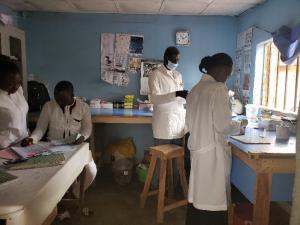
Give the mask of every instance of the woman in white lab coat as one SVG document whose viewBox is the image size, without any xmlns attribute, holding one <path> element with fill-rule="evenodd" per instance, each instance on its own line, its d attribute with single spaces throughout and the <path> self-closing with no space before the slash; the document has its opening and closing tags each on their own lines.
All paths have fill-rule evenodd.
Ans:
<svg viewBox="0 0 300 225">
<path fill-rule="evenodd" d="M 183 83 L 181 74 L 176 69 L 178 65 L 180 54 L 179 50 L 175 47 L 169 47 L 165 50 L 164 57 L 164 64 L 152 72 L 149 77 L 149 83 L 150 97 L 151 101 L 154 105 L 152 126 L 155 145 L 172 144 L 182 145 L 182 139 L 184 135 L 185 115 L 185 111 L 184 106 L 186 97 L 188 92 L 183 89 Z M 158 177 L 159 167 L 157 166 L 155 170 L 152 186 L 153 189 L 156 189 L 158 185 Z M 174 181 L 176 186 L 177 179 L 175 176 Z"/>
<path fill-rule="evenodd" d="M 227 140 L 228 134 L 240 132 L 240 123 L 231 120 L 231 113 L 228 92 L 225 82 L 232 72 L 232 61 L 231 57 L 224 53 L 219 53 L 212 56 L 203 57 L 199 66 L 200 71 L 204 73 L 200 81 L 191 91 L 187 98 L 186 126 L 190 134 L 188 145 L 191 155 L 191 168 L 188 197 L 188 207 L 187 212 L 186 225 L 223 225 L 227 224 L 227 207 L 230 202 L 230 182 L 229 178 L 231 166 L 231 152 Z"/>
<path fill-rule="evenodd" d="M 25 99 L 23 94 L 23 90 L 21 86 L 22 82 L 22 78 L 18 67 L 8 56 L 0 55 L 0 149 L 8 147 L 19 142 L 24 138 L 28 136 L 26 121 L 26 118 L 28 110 L 28 105 Z"/>
</svg>

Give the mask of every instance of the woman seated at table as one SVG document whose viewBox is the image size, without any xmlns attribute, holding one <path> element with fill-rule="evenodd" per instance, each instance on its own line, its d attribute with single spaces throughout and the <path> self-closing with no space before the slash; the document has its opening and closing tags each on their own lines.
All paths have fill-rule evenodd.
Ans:
<svg viewBox="0 0 300 225">
<path fill-rule="evenodd" d="M 57 140 L 67 138 L 75 135 L 80 136 L 72 144 L 78 145 L 88 139 L 91 134 L 92 130 L 91 114 L 88 105 L 80 100 L 74 98 L 74 89 L 72 83 L 68 81 L 61 81 L 55 86 L 54 93 L 55 100 L 49 101 L 44 105 L 37 123 L 36 129 L 33 132 L 29 137 L 24 139 L 22 143 L 24 146 L 32 144 L 40 141 L 48 129 L 47 136 L 48 140 Z M 97 172 L 96 166 L 91 155 L 91 162 L 85 167 L 86 171 L 86 177 L 84 185 L 85 189 L 91 184 L 95 177 Z M 77 197 L 79 193 L 79 185 L 75 185 L 73 188 L 73 192 Z"/>
<path fill-rule="evenodd" d="M 23 94 L 23 90 L 21 86 L 22 80 L 18 66 L 7 56 L 3 55 L 0 55 L 0 149 L 6 148 L 19 142 L 24 138 L 28 136 L 28 134 L 26 122 L 26 118 L 28 110 L 28 105 L 25 99 Z"/>
</svg>

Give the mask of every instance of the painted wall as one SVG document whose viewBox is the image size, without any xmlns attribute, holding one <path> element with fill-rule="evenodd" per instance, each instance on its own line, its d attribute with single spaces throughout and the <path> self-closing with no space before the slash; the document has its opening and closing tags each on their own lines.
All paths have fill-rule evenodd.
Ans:
<svg viewBox="0 0 300 225">
<path fill-rule="evenodd" d="M 252 55 L 252 60 L 250 84 L 250 103 L 252 100 L 253 84 L 254 80 L 256 45 L 271 38 L 272 38 L 270 32 L 277 30 L 282 25 L 294 26 L 300 22 L 300 0 L 268 0 L 263 4 L 247 11 L 238 17 L 238 22 L 237 32 L 241 32 L 253 26 L 256 26 L 262 29 L 254 28 L 253 32 Z M 252 202 L 254 199 L 253 191 L 255 187 L 255 173 L 238 159 L 234 157 L 233 161 L 231 178 L 233 184 L 237 186 L 242 193 Z M 292 197 L 293 183 L 293 175 L 281 174 L 275 174 L 273 177 L 272 200 L 277 201 L 291 201 Z"/>
<path fill-rule="evenodd" d="M 125 32 L 144 35 L 144 58 L 157 59 L 162 59 L 165 48 L 175 44 L 175 32 L 180 29 L 187 29 L 191 31 L 192 44 L 188 47 L 180 47 L 181 55 L 180 65 L 178 70 L 182 73 L 186 89 L 191 89 L 201 77 L 198 68 L 201 57 L 219 52 L 226 52 L 233 56 L 236 43 L 236 17 L 224 17 L 162 16 L 123 15 L 103 14 L 81 14 L 59 13 L 25 12 L 19 21 L 20 26 L 26 31 L 28 72 L 39 76 L 43 79 L 48 81 L 51 91 L 58 81 L 65 79 L 73 81 L 77 95 L 89 98 L 98 97 L 106 100 L 121 99 L 126 94 L 139 95 L 139 78 L 136 74 L 130 76 L 131 81 L 128 87 L 116 87 L 101 81 L 99 77 L 100 67 L 99 63 L 100 55 L 100 36 L 102 32 Z M 133 136 L 138 150 L 137 155 L 140 159 L 145 149 L 153 144 L 151 126 L 119 126 L 112 125 L 100 127 L 98 144 L 104 145 L 115 137 Z"/>
<path fill-rule="evenodd" d="M 252 53 L 251 80 L 250 78 L 250 91 L 251 95 L 250 98 L 250 102 L 252 102 L 252 97 L 254 77 L 256 45 L 262 42 L 272 38 L 270 32 L 276 31 L 280 26 L 284 25 L 293 26 L 300 23 L 300 0 L 267 0 L 265 3 L 245 12 L 238 17 L 238 24 L 237 31 L 241 32 L 253 26 L 257 26 L 259 28 L 254 28 L 253 34 Z"/>
<path fill-rule="evenodd" d="M 13 24 L 14 26 L 18 26 L 18 13 L 15 11 L 7 7 L 0 4 L 0 13 L 5 13 L 3 14 L 11 15 L 13 19 Z"/>
</svg>

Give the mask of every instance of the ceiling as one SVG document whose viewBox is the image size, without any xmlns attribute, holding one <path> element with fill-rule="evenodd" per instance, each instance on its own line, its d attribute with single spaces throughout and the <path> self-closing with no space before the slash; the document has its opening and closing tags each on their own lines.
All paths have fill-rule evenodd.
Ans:
<svg viewBox="0 0 300 225">
<path fill-rule="evenodd" d="M 86 13 L 90 12 L 105 13 L 140 14 L 169 15 L 224 15 L 235 16 L 265 1 L 266 0 L 0 0 L 0 3 L 18 11 L 41 11 L 64 12 L 81 12 Z"/>
</svg>

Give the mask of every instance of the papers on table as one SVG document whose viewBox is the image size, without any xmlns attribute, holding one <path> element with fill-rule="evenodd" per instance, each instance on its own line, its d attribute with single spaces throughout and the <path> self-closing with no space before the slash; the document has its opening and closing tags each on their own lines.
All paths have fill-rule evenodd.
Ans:
<svg viewBox="0 0 300 225">
<path fill-rule="evenodd" d="M 15 154 L 16 153 L 19 157 L 24 159 L 29 158 L 42 154 L 43 152 L 47 152 L 52 145 L 50 142 L 40 142 L 36 144 L 35 144 L 25 147 L 11 147 L 11 148 Z"/>
<path fill-rule="evenodd" d="M 271 140 L 268 138 L 266 138 L 258 136 L 247 136 L 243 135 L 241 136 L 231 136 L 232 139 L 236 140 L 245 144 L 271 144 Z"/>
</svg>

